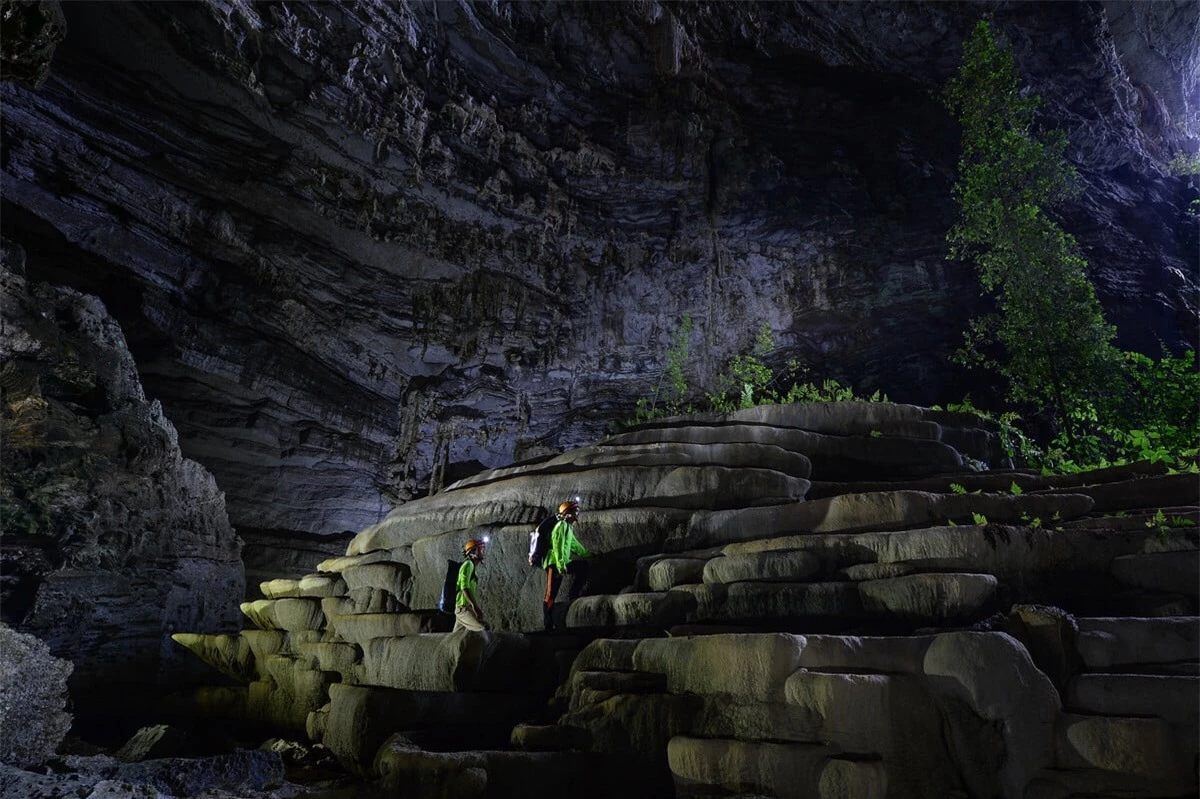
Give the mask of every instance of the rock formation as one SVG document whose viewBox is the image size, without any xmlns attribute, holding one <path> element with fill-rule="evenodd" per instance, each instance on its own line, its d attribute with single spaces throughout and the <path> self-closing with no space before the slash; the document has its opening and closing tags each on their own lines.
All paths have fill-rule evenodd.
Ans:
<svg viewBox="0 0 1200 799">
<path fill-rule="evenodd" d="M 3 566 L 0 605 L 5 623 L 45 641 L 53 654 L 74 664 L 71 686 L 76 716 L 94 714 L 115 701 L 127 709 L 156 686 L 175 685 L 197 671 L 166 639 L 174 630 L 236 631 L 240 626 L 234 604 L 245 592 L 239 540 L 228 523 L 222 494 L 205 468 L 181 456 L 174 429 L 156 401 L 147 400 L 119 328 L 96 297 L 26 281 L 24 252 L 7 241 L 0 248 L 0 388 L 3 392 L 0 463 L 0 562 Z"/>
<path fill-rule="evenodd" d="M 957 135 L 934 93 L 956 66 L 961 39 L 983 13 L 1010 39 L 1033 89 L 1048 99 L 1047 122 L 1066 130 L 1085 188 L 1063 217 L 1091 261 L 1102 298 L 1126 345 L 1152 352 L 1188 341 L 1196 328 L 1197 229 L 1181 215 L 1195 188 L 1165 173 L 1166 160 L 1197 145 L 1198 20 L 1192 3 L 558 3 L 64 3 L 65 34 L 43 81 L 50 46 L 62 33 L 53 3 L 5 1 L 3 74 L 40 88 L 4 83 L 2 194 L 5 232 L 34 253 L 37 277 L 100 296 L 124 328 L 144 384 L 179 430 L 182 451 L 214 472 L 240 533 L 266 550 L 291 532 L 338 533 L 374 524 L 393 504 L 488 466 L 593 442 L 658 382 L 664 351 L 684 312 L 696 320 L 689 379 L 701 385 L 766 322 L 780 345 L 770 359 L 804 358 L 815 371 L 920 403 L 959 398 L 966 385 L 945 359 L 980 300 L 968 269 L 943 262 Z"/>
<path fill-rule="evenodd" d="M 407 796 L 513 796 L 529 784 L 578 796 L 1001 797 L 1184 796 L 1197 791 L 1200 616 L 1200 487 L 1195 476 L 1147 463 L 1056 478 L 1007 467 L 995 430 L 982 418 L 885 403 L 767 406 L 729 415 L 671 418 L 562 454 L 481 473 L 398 508 L 309 575 L 263 583 L 264 599 L 241 606 L 254 628 L 236 636 L 176 634 L 181 643 L 242 686 L 207 689 L 175 710 L 273 727 L 321 743 L 349 769 Z M 580 537 L 594 553 L 592 587 L 565 612 L 565 633 L 540 633 L 543 572 L 526 564 L 529 527 L 566 495 L 581 497 Z M 492 536 L 477 592 L 494 630 L 446 633 L 450 619 L 434 609 L 448 559 L 481 532 Z"/>
</svg>

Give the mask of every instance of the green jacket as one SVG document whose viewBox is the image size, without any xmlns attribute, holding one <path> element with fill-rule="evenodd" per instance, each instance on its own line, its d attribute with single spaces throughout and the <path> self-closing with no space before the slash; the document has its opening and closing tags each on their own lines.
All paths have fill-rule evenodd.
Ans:
<svg viewBox="0 0 1200 799">
<path fill-rule="evenodd" d="M 475 563 L 469 559 L 464 561 L 460 567 L 457 579 L 456 607 L 466 607 L 470 605 L 465 592 L 469 590 L 477 600 L 477 581 Z"/>
<path fill-rule="evenodd" d="M 550 549 L 543 562 L 542 567 L 546 569 L 553 567 L 562 573 L 575 556 L 586 558 L 592 555 L 575 537 L 573 527 L 570 523 L 560 520 L 554 527 L 552 532 Z"/>
</svg>

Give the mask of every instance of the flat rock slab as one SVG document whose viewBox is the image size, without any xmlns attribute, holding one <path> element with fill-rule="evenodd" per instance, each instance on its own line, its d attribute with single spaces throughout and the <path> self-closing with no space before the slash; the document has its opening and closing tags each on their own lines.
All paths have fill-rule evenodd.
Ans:
<svg viewBox="0 0 1200 799">
<path fill-rule="evenodd" d="M 994 576 L 986 574 L 969 574 L 938 573 L 934 574 L 918 574 L 859 583 L 863 608 L 866 613 L 888 615 L 912 621 L 933 620 L 941 622 L 965 621 L 986 610 L 996 594 L 998 582 Z"/>
<path fill-rule="evenodd" d="M 393 510 L 384 520 L 360 532 L 346 549 L 349 556 L 375 549 L 394 548 L 432 535 L 480 527 L 539 523 L 548 508 L 556 508 L 563 497 L 578 496 L 585 511 L 605 510 L 641 505 L 651 505 L 687 510 L 735 507 L 757 503 L 802 500 L 810 481 L 768 469 L 712 466 L 675 466 L 643 467 L 599 468 L 563 474 L 521 476 L 474 488 L 446 491 L 409 502 Z"/>
<path fill-rule="evenodd" d="M 451 484 L 446 490 L 452 490 L 483 485 L 518 476 L 541 475 L 563 472 L 569 473 L 601 466 L 681 466 L 714 465 L 732 468 L 750 467 L 770 469 L 806 479 L 811 473 L 811 462 L 804 456 L 772 444 L 743 442 L 732 443 L 650 442 L 626 445 L 606 443 L 575 449 L 544 461 L 488 470 Z"/>
<path fill-rule="evenodd" d="M 1160 719 L 1063 714 L 1059 727 L 1056 744 L 1058 767 L 1070 769 L 1098 769 L 1102 771 L 1168 782 L 1181 794 L 1195 789 L 1196 780 L 1188 765 L 1191 759 L 1181 747 L 1177 732 Z"/>
<path fill-rule="evenodd" d="M 879 580 L 904 576 L 912 573 L 917 569 L 912 564 L 900 562 L 892 563 L 862 563 L 844 567 L 835 571 L 834 576 L 839 578 L 857 582 L 872 580 Z"/>
<path fill-rule="evenodd" d="M 868 432 L 851 436 L 827 435 L 794 428 L 755 424 L 728 423 L 712 425 L 690 425 L 642 429 L 608 438 L 607 443 L 634 444 L 661 441 L 679 441 L 702 444 L 750 442 L 772 444 L 806 456 L 812 463 L 812 477 L 822 480 L 916 477 L 962 470 L 962 456 L 952 447 L 938 441 L 918 438 L 874 437 Z"/>
<path fill-rule="evenodd" d="M 1149 589 L 1195 596 L 1200 595 L 1200 551 L 1189 551 L 1142 553 L 1117 557 L 1112 562 L 1112 575 L 1122 583 Z"/>
<path fill-rule="evenodd" d="M 371 613 L 342 615 L 331 617 L 330 621 L 338 636 L 346 641 L 365 647 L 368 641 L 375 638 L 409 636 L 424 633 L 435 632 L 441 624 L 441 614 L 435 611 L 429 611 L 418 613 Z"/>
<path fill-rule="evenodd" d="M 688 583 L 697 583 L 702 582 L 706 560 L 691 558 L 664 558 L 654 562 L 647 571 L 647 580 L 650 588 L 655 591 L 666 591 L 675 586 Z"/>
<path fill-rule="evenodd" d="M 777 701 L 782 699 L 787 678 L 798 669 L 804 639 L 799 636 L 781 634 L 719 635 L 679 639 L 645 639 L 634 650 L 634 667 L 639 671 L 666 675 L 667 689 L 672 693 L 725 694 L 761 701 Z"/>
<path fill-rule="evenodd" d="M 753 581 L 762 582 L 802 582 L 819 573 L 821 566 L 820 560 L 810 553 L 800 550 L 790 552 L 780 551 L 739 555 L 729 555 L 710 560 L 703 567 L 703 582 L 708 583 L 729 583 Z"/>
<path fill-rule="evenodd" d="M 1080 495 L 940 495 L 916 491 L 894 491 L 842 495 L 809 502 L 697 513 L 680 548 L 698 548 L 720 544 L 794 534 L 896 530 L 937 525 L 962 520 L 969 523 L 977 513 L 992 522 L 1020 523 L 1036 517 L 1046 524 L 1051 518 L 1069 519 L 1086 513 L 1092 508 L 1093 499 Z"/>
<path fill-rule="evenodd" d="M 288 597 L 312 597 L 319 598 L 344 595 L 347 590 L 346 585 L 335 576 L 329 575 L 314 574 L 305 576 L 298 579 L 276 579 L 260 583 L 260 589 L 266 599 L 276 599 Z"/>
<path fill-rule="evenodd" d="M 666 628 L 686 621 L 695 606 L 695 600 L 687 593 L 673 591 L 669 592 L 633 593 L 614 595 L 595 595 L 581 598 L 572 603 L 567 614 L 567 626 L 571 628 L 605 628 L 639 626 Z"/>
<path fill-rule="evenodd" d="M 1200 661 L 1200 618 L 1189 616 L 1185 617 L 1121 617 L 1077 618 L 1078 632 L 1076 639 L 1076 648 L 1087 668 L 1099 670 L 1118 670 L 1122 666 L 1138 666 L 1176 664 Z"/>
<path fill-rule="evenodd" d="M 365 647 L 361 680 L 367 685 L 412 690 L 441 691 L 512 691 L 519 694 L 524 691 L 523 674 L 526 669 L 529 650 L 528 641 L 521 634 L 493 632 L 472 632 L 462 630 L 448 634 L 424 634 L 393 638 L 378 638 L 370 640 Z"/>
<path fill-rule="evenodd" d="M 1161 542 L 1158 534 L 1145 528 L 1116 535 L 1092 532 L 1083 533 L 988 524 L 931 527 L 893 532 L 875 532 L 837 535 L 798 535 L 729 544 L 722 549 L 728 556 L 767 551 L 803 549 L 817 555 L 829 571 L 860 563 L 907 563 L 919 569 L 967 572 L 986 572 L 1001 578 L 1085 572 L 1107 575 L 1113 559 L 1119 556 L 1144 552 L 1147 548 L 1160 546 L 1195 550 L 1195 531 L 1170 531 Z"/>
<path fill-rule="evenodd" d="M 740 582 L 728 584 L 713 583 L 696 586 L 688 585 L 678 587 L 672 593 L 688 593 L 694 597 L 696 605 L 690 619 L 695 622 L 728 622 L 795 619 L 852 620 L 865 617 L 859 590 L 855 584 L 846 582 L 826 583 L 782 583 Z"/>
<path fill-rule="evenodd" d="M 1063 490 L 1073 493 L 1087 494 L 1095 499 L 1095 511 L 1100 512 L 1176 506 L 1192 506 L 1200 504 L 1200 482 L 1194 474 L 1183 473 L 1174 475 L 1164 475 L 1138 478 L 1094 486 L 1071 487 Z"/>
<path fill-rule="evenodd" d="M 325 619 L 320 598 L 305 598 L 264 599 L 240 604 L 243 614 L 260 630 L 308 631 L 318 631 L 324 629 Z"/>
<path fill-rule="evenodd" d="M 1195 732 L 1200 715 L 1200 678 L 1179 675 L 1107 674 L 1082 674 L 1072 681 L 1065 703 L 1075 711 L 1115 716 L 1143 716 L 1158 717 L 1173 725 L 1188 728 Z"/>
<path fill-rule="evenodd" d="M 817 744 L 749 742 L 732 739 L 706 739 L 677 736 L 670 740 L 668 747 L 668 764 L 675 779 L 678 796 L 711 796 L 714 788 L 727 792 L 751 790 L 783 799 L 885 799 L 887 784 L 886 774 L 882 763 L 838 758 L 838 749 Z"/>
</svg>

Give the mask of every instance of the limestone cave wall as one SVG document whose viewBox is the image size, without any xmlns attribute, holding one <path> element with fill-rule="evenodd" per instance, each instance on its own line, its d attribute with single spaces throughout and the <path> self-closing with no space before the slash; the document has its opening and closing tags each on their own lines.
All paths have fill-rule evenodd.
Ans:
<svg viewBox="0 0 1200 799">
<path fill-rule="evenodd" d="M 958 135 L 935 93 L 956 66 L 963 37 L 984 13 L 1009 37 L 1033 89 L 1048 99 L 1047 122 L 1066 130 L 1084 189 L 1062 217 L 1090 260 L 1102 299 L 1126 346 L 1150 351 L 1187 344 L 1196 330 L 1197 234 L 1183 211 L 1196 189 L 1165 171 L 1169 158 L 1197 144 L 1200 26 L 1191 3 L 407 3 L 256 3 L 210 0 L 192 3 L 6 3 L 0 196 L 5 234 L 31 252 L 30 277 L 98 295 L 124 330 L 143 385 L 178 430 L 181 452 L 214 473 L 234 525 L 247 536 L 354 531 L 378 520 L 396 502 L 488 465 L 593 441 L 658 382 L 665 350 L 683 313 L 696 320 L 691 379 L 700 385 L 766 321 L 776 334 L 775 362 L 800 357 L 815 370 L 911 403 L 953 400 L 972 384 L 947 363 L 965 319 L 982 306 L 968 268 L 944 261 Z M 16 47 L 18 24 L 31 45 Z"/>
</svg>

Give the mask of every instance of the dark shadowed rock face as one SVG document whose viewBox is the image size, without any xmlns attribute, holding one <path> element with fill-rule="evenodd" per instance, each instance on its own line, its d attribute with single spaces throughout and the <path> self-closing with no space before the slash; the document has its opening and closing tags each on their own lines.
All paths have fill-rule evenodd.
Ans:
<svg viewBox="0 0 1200 799">
<path fill-rule="evenodd" d="M 1103 298 L 1128 347 L 1177 346 L 1195 333 L 1196 232 L 1182 217 L 1190 189 L 1163 171 L 1168 158 L 1197 141 L 1197 14 L 1194 4 L 546 4 L 252 4 L 212 3 L 67 4 L 68 34 L 40 91 L 4 84 L 3 208 L 6 232 L 37 254 L 38 275 L 97 294 L 122 324 L 145 386 L 180 431 L 180 448 L 215 473 L 235 524 L 263 531 L 342 532 L 376 522 L 394 500 L 523 455 L 590 442 L 657 384 L 667 343 L 683 313 L 694 317 L 692 381 L 701 384 L 766 321 L 777 334 L 776 360 L 804 357 L 816 370 L 914 403 L 960 397 L 966 384 L 946 363 L 965 319 L 981 305 L 968 270 L 943 261 L 958 135 L 933 94 L 958 63 L 960 42 L 985 10 L 1012 41 L 1034 88 L 1049 100 L 1049 121 L 1066 129 L 1086 189 L 1064 217 L 1092 262 Z"/>
<path fill-rule="evenodd" d="M 98 300 L 71 290 L 26 284 L 21 250 L 5 242 L 0 258 L 0 387 L 3 391 L 3 456 L 0 460 L 0 514 L 3 520 L 0 555 L 0 605 L 5 623 L 45 641 L 55 655 L 73 661 L 72 693 L 76 708 L 87 712 L 103 697 L 178 680 L 195 670 L 168 638 L 173 631 L 201 626 L 216 633 L 241 628 L 236 604 L 245 591 L 240 542 L 228 523 L 223 498 L 212 476 L 202 466 L 181 456 L 173 426 L 164 418 L 158 401 L 147 401 L 119 328 Z"/>
</svg>

